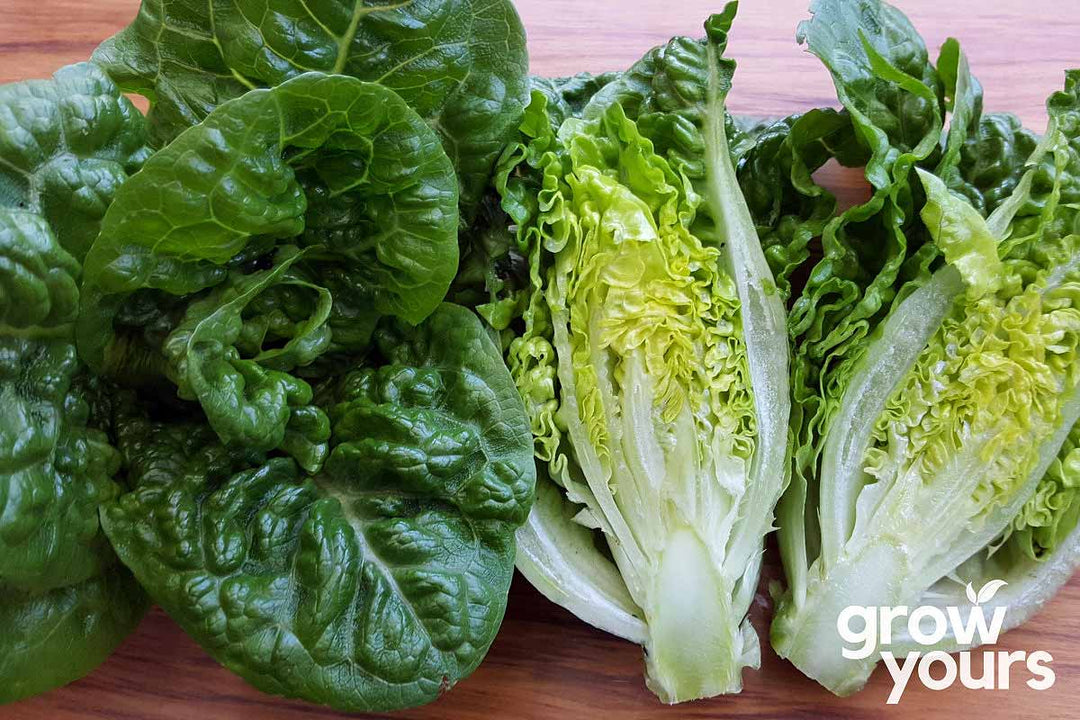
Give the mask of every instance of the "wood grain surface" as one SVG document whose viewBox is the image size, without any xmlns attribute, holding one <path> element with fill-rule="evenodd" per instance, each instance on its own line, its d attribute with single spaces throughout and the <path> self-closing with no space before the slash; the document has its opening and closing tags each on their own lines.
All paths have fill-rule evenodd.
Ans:
<svg viewBox="0 0 1080 720">
<path fill-rule="evenodd" d="M 769 718 L 1080 718 L 1080 578 L 1075 578 L 1042 612 L 1022 628 L 1006 634 L 997 649 L 1049 650 L 1058 682 L 1048 691 L 1032 691 L 1020 682 L 1008 691 L 932 690 L 910 686 L 899 706 L 884 705 L 891 684 L 885 671 L 878 671 L 865 691 L 847 699 L 835 698 L 773 655 L 767 644 L 768 603 L 763 592 L 752 613 L 763 640 L 763 668 L 746 674 L 743 694 L 667 709 L 643 687 L 641 649 L 590 628 L 547 601 L 518 576 L 512 589 L 507 619 L 486 661 L 474 675 L 431 706 L 390 716 L 395 718 L 440 719 L 603 717 L 607 720 L 744 717 Z M 89 677 L 41 697 L 0 708 L 0 720 L 323 720 L 345 716 L 313 706 L 263 695 L 215 663 L 157 609 L 111 658 Z M 1061 84 L 1063 68 L 1080 66 L 1080 3 L 1076 0 L 897 0 L 934 49 L 950 34 L 959 37 L 985 90 L 987 110 L 1013 110 L 1032 128 L 1044 128 L 1043 100 Z M 720 0 L 516 0 L 529 34 L 533 72 L 551 75 L 624 68 L 649 48 L 676 34 L 699 34 L 701 20 L 721 5 Z M 836 105 L 829 77 L 817 60 L 802 52 L 793 40 L 795 24 L 805 15 L 806 0 L 744 0 L 729 50 L 740 63 L 729 104 L 735 112 L 779 116 L 816 105 Z M 0 82 L 47 76 L 60 65 L 87 58 L 96 44 L 126 24 L 136 11 L 138 0 L 0 0 Z M 849 199 L 863 193 L 858 175 L 830 173 L 827 181 Z"/>
</svg>

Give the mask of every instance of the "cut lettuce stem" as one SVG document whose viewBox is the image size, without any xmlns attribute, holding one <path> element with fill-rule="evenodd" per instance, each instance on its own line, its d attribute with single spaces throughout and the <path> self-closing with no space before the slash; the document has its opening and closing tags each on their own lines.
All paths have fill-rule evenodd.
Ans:
<svg viewBox="0 0 1080 720">
<path fill-rule="evenodd" d="M 604 419 L 621 443 L 599 449 L 611 453 L 611 471 L 590 440 L 588 428 L 578 420 L 576 380 L 566 317 L 558 311 L 552 313 L 555 330 L 555 346 L 559 351 L 559 377 L 566 395 L 565 416 L 572 445 L 606 522 L 612 527 L 612 554 L 633 599 L 642 610 L 647 628 L 645 640 L 647 684 L 663 702 L 674 703 L 741 690 L 741 668 L 758 664 L 757 638 L 744 619 L 747 608 L 735 591 L 737 582 L 729 582 L 723 572 L 724 564 L 706 544 L 704 518 L 685 516 L 699 492 L 697 484 L 709 479 L 702 465 L 709 462 L 695 451 L 694 422 L 686 408 L 674 423 L 673 447 L 665 451 L 658 442 L 654 428 L 655 380 L 646 373 L 640 358 L 628 358 L 619 396 L 605 392 L 603 408 L 621 410 L 621 417 L 609 412 Z M 757 564 L 753 558 L 739 569 L 756 577 Z M 722 515 L 732 513 L 731 506 L 701 508 Z"/>
<path fill-rule="evenodd" d="M 650 637 L 646 644 L 646 684 L 662 700 L 669 703 L 741 691 L 742 666 L 753 663 L 746 655 L 749 650 L 747 632 L 752 636 L 752 629 L 743 630 L 743 616 L 733 606 L 731 588 L 725 585 L 708 549 L 693 527 L 669 528 L 648 596 L 651 601 L 646 611 L 650 629 Z M 758 641 L 754 635 L 751 642 L 756 651 Z"/>
<path fill-rule="evenodd" d="M 842 654 L 844 644 L 838 633 L 836 622 L 841 612 L 850 605 L 875 606 L 894 606 L 903 604 L 903 589 L 898 580 L 904 578 L 908 572 L 903 547 L 886 542 L 878 542 L 861 547 L 855 555 L 838 557 L 826 572 L 821 565 L 814 564 L 808 575 L 803 605 L 778 615 L 772 624 L 772 642 L 777 654 L 793 663 L 800 671 L 837 695 L 850 695 L 863 687 L 880 658 L 875 653 L 863 660 L 845 659 Z"/>
</svg>

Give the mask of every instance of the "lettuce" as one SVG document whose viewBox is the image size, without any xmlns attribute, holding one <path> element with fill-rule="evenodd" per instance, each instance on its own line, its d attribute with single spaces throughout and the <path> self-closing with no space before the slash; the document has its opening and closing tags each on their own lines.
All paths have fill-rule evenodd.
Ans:
<svg viewBox="0 0 1080 720">
<path fill-rule="evenodd" d="M 729 133 L 735 126 L 723 108 L 735 64 L 723 56 L 735 5 L 705 22 L 706 40 L 674 39 L 613 79 L 553 82 L 536 88 L 521 129 L 522 141 L 504 154 L 497 179 L 503 208 L 516 228 L 515 248 L 528 263 L 528 284 L 516 291 L 525 301 L 507 346 L 508 363 L 530 415 L 536 454 L 548 476 L 528 524 L 519 534 L 518 568 L 542 591 L 589 622 L 645 645 L 647 684 L 666 703 L 739 691 L 742 667 L 759 665 L 759 645 L 746 616 L 756 588 L 764 535 L 772 528 L 772 509 L 783 488 L 787 453 L 788 357 L 783 300 L 757 236 L 756 224 L 742 194 L 734 163 L 749 145 L 732 150 Z M 607 549 L 598 549 L 590 530 L 601 532 Z"/>
<path fill-rule="evenodd" d="M 86 675 L 103 662 L 140 621 L 148 608 L 147 598 L 113 552 L 99 522 L 99 509 L 122 493 L 124 481 L 107 414 L 100 407 L 112 388 L 89 374 L 76 353 L 73 325 L 79 308 L 82 262 L 107 210 L 129 173 L 135 173 L 148 155 L 144 119 L 100 69 L 86 62 L 60 68 L 51 79 L 0 85 L 0 705 L 43 692 Z"/>
<path fill-rule="evenodd" d="M 216 107 L 251 90 L 276 86 L 307 71 L 349 76 L 390 88 L 431 125 L 451 160 L 458 177 L 463 215 L 469 218 L 505 144 L 511 138 L 526 101 L 528 58 L 524 30 L 511 0 L 413 0 L 389 3 L 276 1 L 270 4 L 253 0 L 145 0 L 133 22 L 97 48 L 93 57 L 124 90 L 145 95 L 151 102 L 148 123 L 157 145 L 167 144 L 185 129 L 203 121 Z"/>
<path fill-rule="evenodd" d="M 0 86 L 0 493 L 0 704 L 20 699 L 80 678 L 102 662 L 142 618 L 151 600 L 165 609 L 212 657 L 260 689 L 352 711 L 389 711 L 433 701 L 471 673 L 483 659 L 502 622 L 514 569 L 515 537 L 533 502 L 535 473 L 526 413 L 499 346 L 473 311 L 444 301 L 459 265 L 458 232 L 474 219 L 503 147 L 516 133 L 528 98 L 525 34 L 510 0 L 422 0 L 392 4 L 146 0 L 130 25 L 98 48 L 92 61 L 59 70 L 52 79 Z M 150 104 L 146 117 L 123 94 L 140 92 Z"/>
<path fill-rule="evenodd" d="M 120 189 L 86 258 L 77 336 L 81 356 L 94 371 L 126 378 L 132 364 L 150 364 L 175 383 L 181 399 L 198 401 L 224 444 L 262 451 L 283 449 L 312 473 L 326 457 L 330 429 L 322 411 L 312 405 L 312 387 L 297 374 L 328 353 L 362 353 L 379 317 L 394 316 L 419 324 L 441 303 L 457 267 L 458 188 L 451 165 L 434 132 L 393 90 L 345 76 L 308 73 L 226 102 L 149 159 Z M 143 321 L 126 321 L 125 311 L 133 297 L 181 306 L 159 343 L 147 340 Z"/>
<path fill-rule="evenodd" d="M 1077 520 L 1070 493 L 1070 433 L 1080 414 L 1077 354 L 1080 337 L 1080 238 L 1076 226 L 1077 72 L 1068 73 L 1066 90 L 1051 97 L 1048 133 L 1028 157 L 1017 157 L 1030 136 L 1002 116 L 981 117 L 981 93 L 955 41 L 946 42 L 935 68 L 916 32 L 899 11 L 877 1 L 846 3 L 820 0 L 799 33 L 832 71 L 839 95 L 871 153 L 865 169 L 874 196 L 827 224 L 822 239 L 824 258 L 816 264 L 792 312 L 795 451 L 792 482 L 779 508 L 780 545 L 787 581 L 771 631 L 775 650 L 832 691 L 845 695 L 862 687 L 878 659 L 844 660 L 835 621 L 844 606 L 966 605 L 964 586 L 1001 578 L 1010 583 L 994 602 L 1009 604 L 1008 624 L 1021 622 L 1049 597 L 1076 561 L 1067 541 Z M 915 647 L 902 631 L 893 629 L 893 653 Z M 947 637 L 941 648 L 958 648 L 957 638 Z"/>
<path fill-rule="evenodd" d="M 431 702 L 473 671 L 484 657 L 502 621 L 514 565 L 515 530 L 526 520 L 534 495 L 534 469 L 525 410 L 498 346 L 475 313 L 443 301 L 457 268 L 460 183 L 437 132 L 392 88 L 353 77 L 310 72 L 224 102 L 155 153 L 118 188 L 82 267 L 81 303 L 67 324 L 89 369 L 126 385 L 132 398 L 114 417 L 123 472 L 132 489 L 100 498 L 104 536 L 144 590 L 216 659 L 260 689 L 352 711 L 386 711 Z"/>
<path fill-rule="evenodd" d="M 159 419 L 143 403 L 118 411 L 119 444 L 133 489 L 102 507 L 102 525 L 119 556 L 154 600 L 219 662 L 260 689 L 354 712 L 381 712 L 433 701 L 471 673 L 483 659 L 501 623 L 514 566 L 514 530 L 524 522 L 533 498 L 533 466 L 525 415 L 511 377 L 479 318 L 460 306 L 442 304 L 418 327 L 387 317 L 376 328 L 373 351 L 322 385 L 316 400 L 332 420 L 334 430 L 325 464 L 319 473 L 304 472 L 292 458 L 226 448 L 208 426 L 175 413 Z"/>
</svg>

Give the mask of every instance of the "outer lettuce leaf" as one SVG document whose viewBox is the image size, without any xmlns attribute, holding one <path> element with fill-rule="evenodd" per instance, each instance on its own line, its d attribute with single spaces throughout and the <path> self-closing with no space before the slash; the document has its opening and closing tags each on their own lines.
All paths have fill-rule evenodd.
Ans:
<svg viewBox="0 0 1080 720">
<path fill-rule="evenodd" d="M 643 613 L 632 597 L 614 561 L 605 553 L 598 552 L 596 530 L 580 522 L 581 505 L 568 499 L 563 488 L 548 477 L 543 467 L 538 467 L 537 496 L 529 522 L 518 531 L 517 568 L 545 597 L 570 611 L 580 619 L 611 634 L 642 645 L 649 641 L 649 632 Z"/>
<path fill-rule="evenodd" d="M 300 0 L 146 0 L 132 24 L 103 44 L 93 56 L 125 90 L 143 94 L 151 100 L 150 122 L 159 143 L 169 142 L 185 129 L 202 121 L 215 107 L 254 88 L 271 87 L 308 71 L 347 75 L 393 89 L 437 131 L 461 181 L 461 201 L 469 213 L 479 199 L 505 142 L 511 137 L 527 99 L 527 56 L 524 30 L 510 0 L 417 0 L 395 3 L 356 0 L 307 3 Z"/>
<path fill-rule="evenodd" d="M 66 339 L 56 325 L 23 327 L 18 335 L 9 330 L 0 341 L 0 400 L 3 404 L 0 421 L 0 615 L 5 630 L 0 640 L 0 702 L 10 702 L 63 685 L 85 675 L 99 665 L 137 624 L 147 607 L 145 596 L 117 560 L 99 526 L 98 507 L 121 492 L 113 478 L 119 469 L 119 457 L 105 433 L 94 425 L 69 330 Z M 7 236 L 10 213 L 0 210 L 0 237 Z"/>
<path fill-rule="evenodd" d="M 143 117 L 101 70 L 92 64 L 82 63 L 59 69 L 50 80 L 26 81 L 0 87 L 0 181 L 0 206 L 41 214 L 58 238 L 62 247 L 81 263 L 98 232 L 101 221 L 119 186 L 150 156 Z"/>
<path fill-rule="evenodd" d="M 1054 129 L 1061 134 L 1052 154 L 1054 168 L 1046 167 L 1035 179 L 1033 192 L 1042 194 L 1046 199 L 1041 205 L 1040 222 L 1051 222 L 1050 231 L 1057 235 L 1080 235 L 1080 68 L 1066 71 L 1064 89 L 1050 96 L 1047 102 L 1047 108 L 1051 121 L 1048 136 Z"/>
<path fill-rule="evenodd" d="M 566 118 L 579 117 L 594 95 L 610 83 L 618 79 L 621 73 L 617 72 L 609 72 L 597 75 L 585 73 L 563 78 L 546 78 L 538 76 L 530 76 L 530 87 L 533 92 L 541 92 L 547 99 L 547 111 L 550 119 L 556 129 Z"/>
<path fill-rule="evenodd" d="M 806 43 L 809 51 L 821 58 L 833 75 L 838 98 L 851 115 L 853 122 L 872 154 L 866 166 L 867 178 L 876 189 L 888 186 L 898 160 L 900 170 L 914 159 L 924 159 L 935 149 L 942 127 L 943 109 L 940 99 L 943 91 L 941 78 L 929 61 L 925 46 L 902 12 L 878 0 L 857 0 L 850 2 L 815 0 L 809 8 L 814 18 L 801 24 L 798 31 L 798 41 Z"/>
<path fill-rule="evenodd" d="M 106 432 L 108 418 L 91 411 L 96 390 L 76 356 L 72 330 L 79 303 L 80 262 L 118 187 L 146 156 L 142 117 L 99 69 L 82 63 L 59 70 L 51 80 L 0 86 L 0 410 L 0 628 L 0 704 L 43 692 L 81 677 L 102 662 L 139 621 L 148 606 L 144 595 L 115 557 L 99 524 L 98 506 L 118 496 L 119 456 Z"/>
<path fill-rule="evenodd" d="M 948 130 L 943 142 L 943 152 L 935 171 L 950 188 L 955 188 L 961 181 L 961 172 L 958 166 L 963 149 L 975 131 L 982 112 L 982 88 L 976 78 L 971 75 L 967 60 L 955 38 L 948 38 L 942 46 L 935 70 L 943 83 L 944 107 L 951 115 Z"/>
<path fill-rule="evenodd" d="M 155 155 L 120 192 L 87 261 L 87 278 L 95 292 L 105 295 L 129 294 L 146 287 L 182 295 L 219 283 L 225 269 L 254 239 L 303 237 L 304 245 L 324 245 L 351 265 L 350 269 L 366 279 L 372 306 L 416 323 L 431 313 L 448 286 L 456 265 L 456 188 L 449 164 L 432 133 L 399 97 L 379 86 L 341 77 L 311 73 L 271 89 L 254 91 L 219 108 L 204 122 Z M 109 331 L 101 338 L 88 339 L 86 354 L 91 364 L 101 368 Z"/>
<path fill-rule="evenodd" d="M 255 450 L 286 449 L 307 469 L 315 471 L 326 453 L 326 421 L 311 403 L 311 387 L 289 371 L 310 364 L 327 351 L 362 351 L 379 316 L 394 315 L 415 323 L 423 320 L 441 301 L 457 268 L 457 188 L 452 167 L 432 130 L 392 90 L 346 77 L 310 73 L 226 103 L 157 154 L 122 187 L 87 258 L 79 329 L 80 353 L 95 370 L 125 377 L 131 364 L 153 367 L 163 364 L 184 398 L 197 399 L 226 444 L 250 444 Z M 163 329 L 160 348 L 139 346 L 145 335 L 132 337 L 120 321 L 123 309 L 146 298 L 182 305 L 171 326 Z M 278 251 L 293 253 L 288 260 L 273 260 L 277 241 L 303 245 L 302 257 L 283 245 Z M 279 349 L 264 353 L 260 336 L 272 327 Z M 265 295 L 283 312 L 276 316 L 257 300 Z"/>
<path fill-rule="evenodd" d="M 137 487 L 103 510 L 103 523 L 119 554 L 156 601 L 217 660 L 262 690 L 358 712 L 382 712 L 432 701 L 470 673 L 482 660 L 501 622 L 513 569 L 514 531 L 526 518 L 533 498 L 534 471 L 524 411 L 499 351 L 473 313 L 445 304 L 417 328 L 384 320 L 376 334 L 377 355 L 321 388 L 320 400 L 335 425 L 331 454 L 322 472 L 307 478 L 290 458 L 231 453 L 203 426 L 155 422 L 139 416 L 121 418 L 122 446 Z"/>
<path fill-rule="evenodd" d="M 62 248 L 45 219 L 36 213 L 0 208 L 0 256 L 3 260 L 0 276 L 0 321 L 4 336 L 16 336 L 35 331 L 30 329 L 41 327 L 45 336 L 54 335 L 62 339 L 69 334 L 69 326 L 78 313 L 78 280 L 81 268 L 77 260 Z"/>
<path fill-rule="evenodd" d="M 1027 160 L 1035 150 L 1038 140 L 1036 134 L 1022 127 L 1017 116 L 1006 113 L 991 113 L 981 117 L 978 127 L 966 140 L 960 152 L 960 161 L 958 166 L 960 177 L 952 189 L 963 194 L 973 206 L 986 216 L 994 212 L 1001 203 L 1012 195 L 1018 183 L 1025 173 Z"/>
<path fill-rule="evenodd" d="M 810 242 L 820 236 L 827 224 L 836 214 L 837 205 L 834 196 L 814 182 L 811 175 L 830 159 L 835 159 L 844 165 L 858 165 L 865 161 L 865 154 L 856 139 L 850 116 L 827 109 L 816 109 L 774 123 L 762 129 L 754 139 L 753 147 L 744 154 L 738 168 L 740 186 L 753 217 L 761 243 L 780 290 L 786 298 L 791 294 L 791 276 L 810 256 Z"/>
</svg>

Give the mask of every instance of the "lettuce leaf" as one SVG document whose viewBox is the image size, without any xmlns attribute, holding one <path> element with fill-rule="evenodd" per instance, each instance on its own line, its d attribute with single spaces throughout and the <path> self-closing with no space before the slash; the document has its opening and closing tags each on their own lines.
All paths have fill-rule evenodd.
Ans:
<svg viewBox="0 0 1080 720">
<path fill-rule="evenodd" d="M 148 118 L 158 145 L 166 144 L 187 128 L 203 121 L 218 106 L 255 88 L 273 87 L 308 71 L 344 75 L 379 84 L 396 92 L 435 129 L 459 176 L 464 214 L 470 217 L 505 143 L 511 138 L 527 100 L 527 56 L 524 30 L 510 0 L 416 0 L 400 3 L 278 1 L 271 5 L 254 0 L 146 0 L 132 23 L 98 48 L 93 57 L 124 90 L 145 95 L 152 102 Z"/>
<path fill-rule="evenodd" d="M 135 487 L 103 508 L 102 523 L 120 557 L 155 601 L 217 660 L 261 690 L 356 712 L 388 711 L 433 701 L 477 668 L 501 624 L 513 571 L 514 531 L 526 518 L 533 498 L 534 470 L 524 412 L 499 351 L 474 313 L 445 303 L 417 328 L 388 317 L 378 324 L 373 352 L 321 386 L 318 401 L 335 426 L 329 456 L 322 470 L 309 476 L 289 457 L 226 449 L 205 424 L 152 418 L 138 411 L 120 415 L 121 445 Z"/>
<path fill-rule="evenodd" d="M 97 66 L 82 63 L 61 68 L 49 79 L 0 86 L 0 628 L 0 703 L 11 702 L 72 682 L 95 669 L 137 625 L 149 606 L 145 595 L 114 554 L 99 522 L 99 509 L 122 492 L 121 464 L 107 416 L 97 400 L 114 389 L 89 376 L 75 349 L 74 324 L 78 312 L 83 258 L 119 188 L 147 157 L 145 120 Z"/>
<path fill-rule="evenodd" d="M 153 369 L 175 382 L 181 398 L 199 401 L 222 442 L 258 450 L 285 449 L 309 471 L 315 471 L 326 456 L 329 429 L 321 410 L 311 405 L 312 389 L 299 373 L 330 353 L 362 353 L 379 318 L 388 314 L 417 324 L 441 303 L 457 267 L 458 192 L 452 166 L 435 134 L 403 100 L 387 88 L 348 77 L 309 73 L 227 102 L 155 155 L 119 190 L 86 261 L 78 334 L 81 356 L 98 372 L 126 379 L 131 365 Z M 118 321 L 134 298 L 181 305 L 155 348 Z"/>
</svg>

